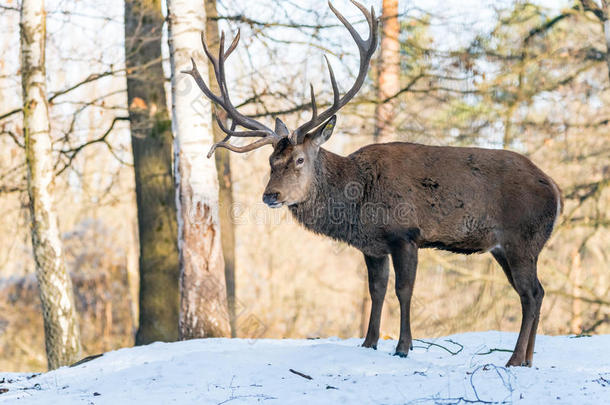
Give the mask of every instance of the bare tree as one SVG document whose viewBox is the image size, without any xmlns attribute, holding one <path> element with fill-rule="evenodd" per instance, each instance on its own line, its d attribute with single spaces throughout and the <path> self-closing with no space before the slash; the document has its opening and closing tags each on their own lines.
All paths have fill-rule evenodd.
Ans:
<svg viewBox="0 0 610 405">
<path fill-rule="evenodd" d="M 36 266 L 36 275 L 39 284 L 44 323 L 48 368 L 54 369 L 71 363 L 78 359 L 81 350 L 80 339 L 71 281 L 65 267 L 57 217 L 53 207 L 53 187 L 54 175 L 52 157 L 52 150 L 45 78 L 45 19 L 44 0 L 23 0 L 21 12 L 21 63 L 25 144 L 27 172 L 27 185 L 32 226 L 31 236 Z"/>
<path fill-rule="evenodd" d="M 378 101 L 375 112 L 375 139 L 378 141 L 387 141 L 391 139 L 394 133 L 396 127 L 394 123 L 396 104 L 397 99 L 393 96 L 399 93 L 400 89 L 400 46 L 399 37 L 400 27 L 398 19 L 398 0 L 383 0 L 381 21 L 382 21 L 381 43 L 378 64 Z"/>
<path fill-rule="evenodd" d="M 139 306 L 139 327 L 136 337 L 136 344 L 145 344 L 155 341 L 174 341 L 178 339 L 179 304 L 180 300 L 178 247 L 176 242 L 177 226 L 175 195 L 172 172 L 172 141 L 171 124 L 166 102 L 161 54 L 161 35 L 164 18 L 162 14 L 160 0 L 149 1 L 127 0 L 125 4 L 125 45 L 127 76 L 127 87 L 136 190 L 140 249 L 139 264 L 140 283 Z"/>
<path fill-rule="evenodd" d="M 174 162 L 177 193 L 178 223 L 178 240 L 181 270 L 181 307 L 179 331 L 181 339 L 220 336 L 228 336 L 230 332 L 218 211 L 218 179 L 214 161 L 206 158 L 206 152 L 213 143 L 211 104 L 202 98 L 192 79 L 183 72 L 191 69 L 190 57 L 196 57 L 201 54 L 201 34 L 205 29 L 206 18 L 204 4 L 196 0 L 167 0 L 172 96 L 172 120 L 175 139 L 174 146 Z M 200 68 L 207 77 L 207 63 L 200 63 Z"/>
<path fill-rule="evenodd" d="M 229 151 L 221 150 L 215 153 L 216 164 L 218 172 L 219 190 L 219 214 L 223 254 L 225 265 L 225 276 L 232 338 L 236 336 L 236 325 L 235 266 L 235 239 L 234 222 L 231 213 L 233 206 L 233 187 Z M 206 15 L 207 19 L 206 28 L 206 35 L 212 54 L 218 54 L 219 34 L 217 4 L 217 0 L 205 0 Z M 209 81 L 211 90 L 218 95 L 219 90 L 212 70 L 209 65 Z M 215 142 L 221 141 L 225 136 L 218 124 L 214 121 L 213 128 Z"/>
</svg>

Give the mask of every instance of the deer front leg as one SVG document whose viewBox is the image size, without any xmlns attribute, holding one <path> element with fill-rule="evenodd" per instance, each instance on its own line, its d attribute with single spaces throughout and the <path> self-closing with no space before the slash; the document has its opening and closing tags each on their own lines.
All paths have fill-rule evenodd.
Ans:
<svg viewBox="0 0 610 405">
<path fill-rule="evenodd" d="M 412 338 L 410 324 L 410 306 L 416 274 L 417 262 L 418 258 L 417 253 L 417 247 L 414 242 L 400 241 L 392 248 L 392 257 L 396 278 L 395 289 L 400 305 L 400 334 L 399 341 L 397 345 L 395 355 L 405 358 L 408 354 L 409 349 L 412 349 Z"/>
<path fill-rule="evenodd" d="M 387 288 L 389 273 L 389 261 L 387 256 L 381 257 L 374 257 L 365 255 L 365 261 L 367 266 L 368 276 L 369 290 L 372 302 L 369 323 L 366 337 L 362 346 L 376 349 L 379 337 L 381 314 L 385 295 Z"/>
</svg>

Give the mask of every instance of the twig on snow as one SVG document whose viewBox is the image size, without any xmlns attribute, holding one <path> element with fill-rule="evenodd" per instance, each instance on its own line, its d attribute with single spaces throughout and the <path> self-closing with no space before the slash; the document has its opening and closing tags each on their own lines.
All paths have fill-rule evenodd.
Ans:
<svg viewBox="0 0 610 405">
<path fill-rule="evenodd" d="M 300 372 L 293 369 L 289 369 L 290 372 L 294 374 L 298 375 L 306 379 L 310 380 L 314 379 L 312 377 L 306 374 Z"/>
<path fill-rule="evenodd" d="M 474 354 L 477 355 L 486 355 L 490 354 L 494 352 L 508 352 L 512 353 L 514 351 L 511 349 L 505 349 L 495 348 L 491 348 L 486 352 L 478 352 Z"/>
<path fill-rule="evenodd" d="M 460 347 L 457 351 L 453 351 L 444 346 L 434 342 L 425 341 L 420 339 L 414 339 L 414 340 L 428 345 L 428 346 L 424 348 L 427 350 L 431 347 L 433 346 L 441 348 L 446 351 L 452 355 L 456 355 L 460 353 L 464 348 L 465 347 L 461 344 L 452 340 L 453 339 L 445 339 L 445 342 L 446 341 Z"/>
</svg>

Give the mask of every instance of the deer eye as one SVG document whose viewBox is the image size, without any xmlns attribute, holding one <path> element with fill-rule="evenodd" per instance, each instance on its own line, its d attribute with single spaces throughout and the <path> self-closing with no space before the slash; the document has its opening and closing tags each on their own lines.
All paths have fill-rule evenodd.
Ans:
<svg viewBox="0 0 610 405">
<path fill-rule="evenodd" d="M 304 163 L 304 159 L 303 157 L 299 157 L 296 161 L 296 164 L 299 165 L 300 165 Z"/>
</svg>

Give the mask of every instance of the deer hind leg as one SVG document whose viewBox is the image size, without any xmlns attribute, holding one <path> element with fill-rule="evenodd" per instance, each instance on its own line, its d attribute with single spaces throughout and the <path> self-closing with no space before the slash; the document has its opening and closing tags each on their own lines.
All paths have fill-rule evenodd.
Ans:
<svg viewBox="0 0 610 405">
<path fill-rule="evenodd" d="M 513 287 L 519 295 L 522 308 L 522 321 L 520 330 L 516 345 L 512 355 L 506 366 L 531 366 L 532 362 L 535 339 L 544 292 L 540 283 L 537 277 L 537 269 L 536 267 L 537 255 L 532 255 L 525 252 L 506 252 L 497 248 L 492 253 L 504 270 Z"/>
<path fill-rule="evenodd" d="M 407 357 L 409 349 L 412 349 L 412 338 L 410 324 L 410 306 L 416 274 L 417 262 L 417 246 L 412 242 L 407 242 L 401 241 L 392 249 L 392 258 L 396 276 L 395 290 L 400 304 L 400 334 L 399 341 L 397 345 L 395 355 L 402 357 Z"/>
<path fill-rule="evenodd" d="M 534 350 L 537 328 L 539 323 L 540 315 L 540 311 L 544 294 L 544 290 L 541 284 L 539 282 L 537 283 L 538 287 L 535 292 L 534 297 L 536 300 L 537 307 L 536 310 L 536 316 L 531 329 L 526 352 L 526 364 L 531 367 L 533 363 L 533 358 Z"/>
<path fill-rule="evenodd" d="M 389 273 L 389 263 L 388 256 L 380 257 L 374 257 L 365 255 L 365 261 L 367 266 L 368 274 L 369 291 L 371 298 L 371 310 L 368 328 L 365 340 L 362 346 L 376 349 L 379 337 L 381 316 L 383 304 L 387 288 Z"/>
</svg>

